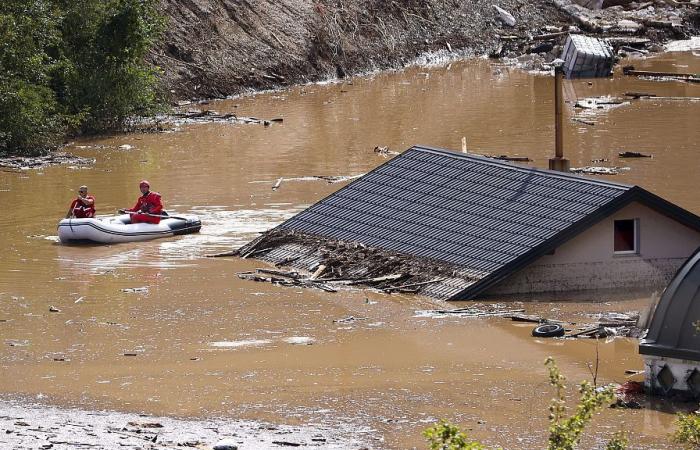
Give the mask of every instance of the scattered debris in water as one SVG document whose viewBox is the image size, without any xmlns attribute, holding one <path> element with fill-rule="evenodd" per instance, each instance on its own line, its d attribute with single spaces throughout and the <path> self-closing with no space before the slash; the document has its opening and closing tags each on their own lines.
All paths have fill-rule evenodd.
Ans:
<svg viewBox="0 0 700 450">
<path fill-rule="evenodd" d="M 256 347 L 261 346 L 268 345 L 272 343 L 272 341 L 266 339 L 260 340 L 250 339 L 252 340 L 228 341 L 224 341 L 210 342 L 208 345 L 212 347 L 221 348 L 231 348 L 252 347 Z"/>
<path fill-rule="evenodd" d="M 285 119 L 281 118 L 263 119 L 255 117 L 249 117 L 239 116 L 233 113 L 220 114 L 216 111 L 210 110 L 201 110 L 193 109 L 185 112 L 175 113 L 165 118 L 160 118 L 163 123 L 171 122 L 179 125 L 184 124 L 213 123 L 232 123 L 255 124 L 261 124 L 267 127 L 274 123 L 282 123 Z"/>
<path fill-rule="evenodd" d="M 388 146 L 375 146 L 374 151 L 374 153 L 376 153 L 386 158 L 390 155 L 398 155 L 401 153 L 394 151 L 390 150 Z"/>
<path fill-rule="evenodd" d="M 333 323 L 338 323 L 343 324 L 352 323 L 356 321 L 365 320 L 368 318 L 364 317 L 358 317 L 350 316 L 345 318 L 339 319 L 335 319 L 334 318 Z"/>
<path fill-rule="evenodd" d="M 86 167 L 95 163 L 96 159 L 80 157 L 61 152 L 56 152 L 44 156 L 28 157 L 20 157 L 20 156 L 0 158 L 0 167 L 18 170 L 41 169 L 50 166 L 62 164 L 67 164 L 78 167 Z"/>
<path fill-rule="evenodd" d="M 124 288 L 120 290 L 121 292 L 130 293 L 147 293 L 149 289 L 147 288 L 149 287 L 137 287 L 135 288 Z"/>
<path fill-rule="evenodd" d="M 490 306 L 477 304 L 472 306 L 462 308 L 450 309 L 428 310 L 421 310 L 415 311 L 414 317 L 426 317 L 437 318 L 450 316 L 467 317 L 507 317 L 509 318 L 524 312 L 524 309 L 509 309 L 500 304 Z"/>
<path fill-rule="evenodd" d="M 591 315 L 598 320 L 595 323 L 577 324 L 577 330 L 571 332 L 565 337 L 588 338 L 605 338 L 626 337 L 639 338 L 643 330 L 638 326 L 639 318 L 639 313 L 622 313 L 608 312 L 599 314 Z"/>
<path fill-rule="evenodd" d="M 631 169 L 628 167 L 611 167 L 589 166 L 584 166 L 586 167 L 570 168 L 570 172 L 575 173 L 583 174 L 602 175 L 617 175 L 621 171 L 627 171 Z"/>
<path fill-rule="evenodd" d="M 315 341 L 315 339 L 311 337 L 301 336 L 293 336 L 286 338 L 282 339 L 284 342 L 295 345 L 312 345 Z"/>
<path fill-rule="evenodd" d="M 353 175 L 345 176 L 347 175 L 335 176 L 316 176 L 294 177 L 286 178 L 282 177 L 278 178 L 274 184 L 273 183 L 272 190 L 274 191 L 278 190 L 281 186 L 283 182 L 296 181 L 318 181 L 320 180 L 325 181 L 329 184 L 334 184 L 352 180 L 361 177 L 366 174 L 362 173 L 362 174 Z"/>
<path fill-rule="evenodd" d="M 576 100 L 574 107 L 584 109 L 609 109 L 618 106 L 623 105 L 629 103 L 620 99 L 609 96 L 602 96 L 598 97 L 592 97 Z"/>
</svg>

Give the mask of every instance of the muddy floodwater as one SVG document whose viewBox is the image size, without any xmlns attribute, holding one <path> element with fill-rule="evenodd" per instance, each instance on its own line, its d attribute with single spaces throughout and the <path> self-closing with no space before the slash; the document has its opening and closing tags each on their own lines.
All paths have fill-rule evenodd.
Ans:
<svg viewBox="0 0 700 450">
<path fill-rule="evenodd" d="M 239 279 L 235 273 L 265 266 L 257 260 L 206 257 L 241 245 L 344 185 L 317 180 L 284 180 L 276 191 L 271 188 L 279 179 L 364 174 L 386 160 L 372 150 L 379 145 L 400 152 L 416 143 L 460 150 L 463 136 L 471 153 L 528 156 L 532 167 L 546 167 L 553 150 L 553 79 L 484 59 L 410 70 L 190 106 L 267 119 L 283 117 L 270 125 L 217 123 L 182 125 L 177 132 L 156 134 L 130 134 L 76 142 L 66 150 L 79 156 L 96 158 L 95 165 L 0 172 L 0 249 L 0 392 L 4 396 L 87 410 L 112 410 L 183 418 L 260 420 L 285 425 L 344 424 L 372 448 L 424 447 L 421 431 L 439 418 L 449 419 L 489 445 L 513 449 L 536 449 L 545 446 L 550 389 L 542 361 L 553 355 L 571 384 L 591 377 L 588 366 L 600 352 L 598 383 L 642 379 L 624 372 L 643 368 L 634 339 L 608 341 L 535 339 L 530 336 L 532 324 L 519 324 L 503 318 L 416 317 L 418 310 L 450 307 L 432 299 L 351 289 L 334 293 L 273 286 Z M 607 180 L 640 185 L 699 215 L 700 102 L 678 97 L 700 97 L 700 84 L 636 79 L 617 73 L 610 79 L 566 81 L 565 154 L 575 166 L 629 167 Z M 79 185 L 87 183 L 102 215 L 134 204 L 144 177 L 162 194 L 167 210 L 198 215 L 204 225 L 200 234 L 146 242 L 103 246 L 68 246 L 57 244 L 56 227 Z M 587 313 L 640 311 L 649 305 L 650 292 L 598 293 L 492 300 L 531 313 L 578 322 L 593 321 Z M 668 448 L 667 434 L 672 428 L 673 406 L 655 400 L 639 410 L 606 409 L 593 422 L 583 448 L 591 448 L 618 429 L 630 430 L 635 448 Z M 700 73 L 700 58 L 687 51 L 631 61 L 640 70 Z M 668 98 L 628 100 L 609 109 L 574 109 L 576 99 L 606 95 L 621 97 L 632 90 Z M 619 159 L 623 150 L 653 154 L 653 158 Z"/>
</svg>

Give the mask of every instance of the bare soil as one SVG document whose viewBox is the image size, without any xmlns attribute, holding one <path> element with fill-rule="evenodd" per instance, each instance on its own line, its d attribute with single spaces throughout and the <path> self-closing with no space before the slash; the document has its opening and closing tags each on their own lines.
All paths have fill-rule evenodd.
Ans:
<svg viewBox="0 0 700 450">
<path fill-rule="evenodd" d="M 496 3 L 515 17 L 515 27 L 504 24 L 490 1 L 424 0 L 385 1 L 381 0 L 162 0 L 164 13 L 169 21 L 162 45 L 151 53 L 151 60 L 162 68 L 165 85 L 172 98 L 219 98 L 250 91 L 279 88 L 290 85 L 346 76 L 375 70 L 402 68 L 426 53 L 443 52 L 454 56 L 489 55 L 496 57 L 515 56 L 531 52 L 550 52 L 546 59 L 554 59 L 560 52 L 560 38 L 553 41 L 551 47 L 531 37 L 576 27 L 589 34 L 643 38 L 649 38 L 643 45 L 650 46 L 672 39 L 682 39 L 699 32 L 698 7 L 693 3 L 633 2 L 600 11 L 589 11 L 576 6 L 568 8 L 569 0 L 545 1 L 500 0 Z M 620 19 L 636 19 L 641 27 L 634 30 L 617 26 Z"/>
</svg>

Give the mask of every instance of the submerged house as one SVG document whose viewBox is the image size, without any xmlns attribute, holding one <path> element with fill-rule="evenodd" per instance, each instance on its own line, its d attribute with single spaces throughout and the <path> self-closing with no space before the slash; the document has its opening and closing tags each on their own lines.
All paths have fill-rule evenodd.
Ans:
<svg viewBox="0 0 700 450">
<path fill-rule="evenodd" d="M 684 393 L 700 399 L 700 247 L 679 270 L 662 295 L 653 315 L 646 337 L 640 343 L 639 351 L 645 361 L 645 385 L 652 392 L 667 394 L 675 391 Z"/>
<path fill-rule="evenodd" d="M 420 287 L 419 293 L 443 299 L 469 299 L 479 296 L 665 285 L 700 242 L 700 218 L 642 188 L 592 179 L 557 171 L 530 168 L 479 156 L 423 146 L 416 145 L 286 221 L 268 233 L 284 233 L 322 240 L 350 243 L 422 261 L 422 267 L 441 267 L 440 277 Z M 272 262 L 307 268 L 323 260 L 323 254 L 307 246 L 304 239 L 269 242 L 259 257 Z M 248 251 L 265 239 L 265 234 L 242 249 Z"/>
</svg>

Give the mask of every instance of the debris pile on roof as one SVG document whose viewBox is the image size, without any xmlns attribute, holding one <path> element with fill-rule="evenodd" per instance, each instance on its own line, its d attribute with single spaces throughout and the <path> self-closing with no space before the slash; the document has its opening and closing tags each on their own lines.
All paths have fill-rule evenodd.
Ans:
<svg viewBox="0 0 700 450">
<path fill-rule="evenodd" d="M 385 250 L 355 242 L 342 241 L 283 229 L 274 229 L 239 250 L 239 255 L 244 257 L 252 256 L 273 263 L 279 268 L 286 267 L 296 269 L 291 271 L 259 269 L 255 272 L 239 273 L 241 278 L 289 286 L 309 287 L 334 292 L 341 286 L 364 286 L 387 292 L 419 293 L 439 298 L 449 298 L 475 281 L 461 268 L 455 265 Z"/>
</svg>

